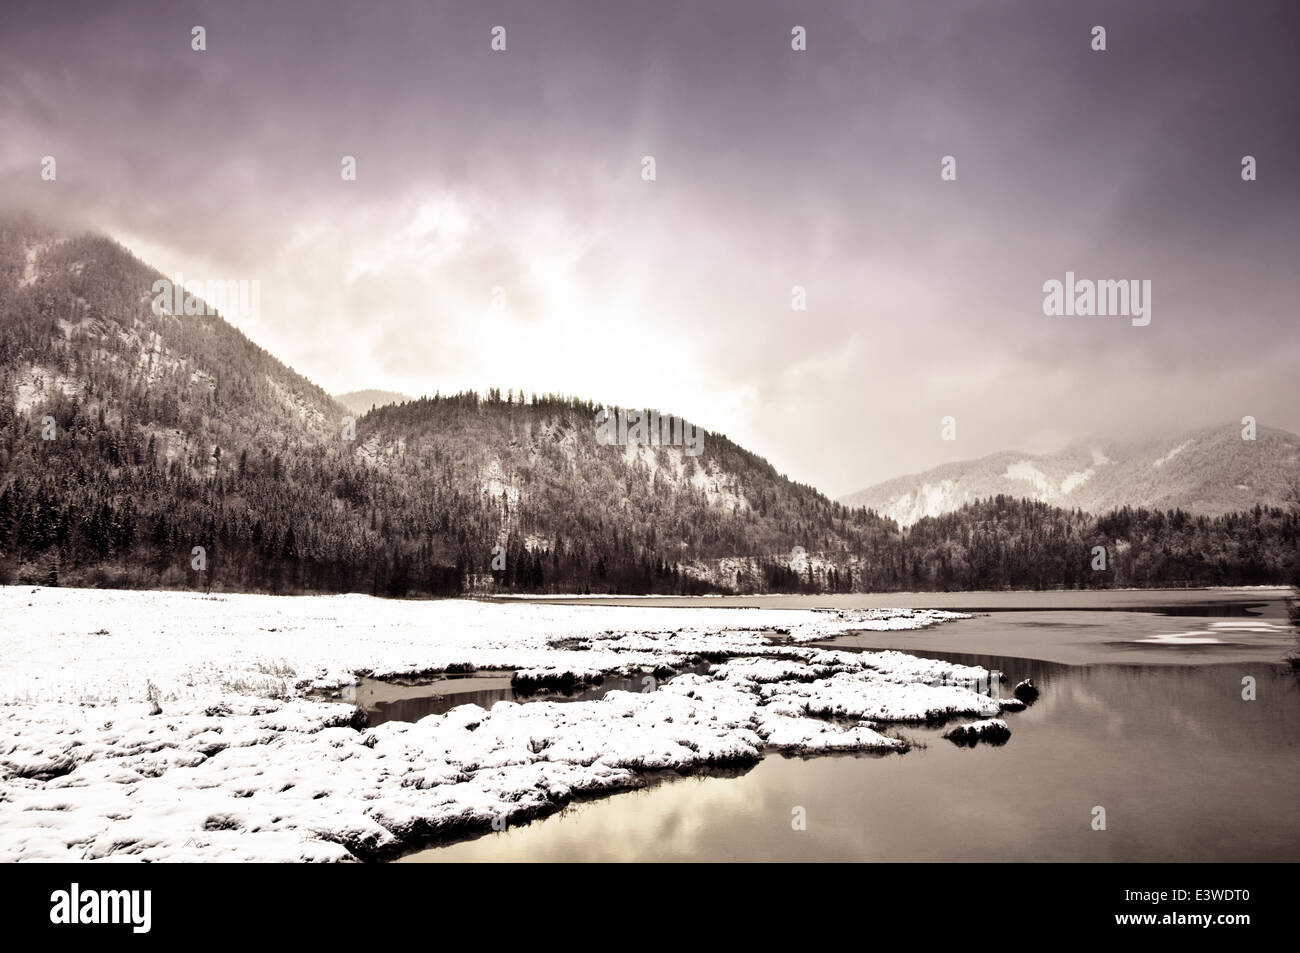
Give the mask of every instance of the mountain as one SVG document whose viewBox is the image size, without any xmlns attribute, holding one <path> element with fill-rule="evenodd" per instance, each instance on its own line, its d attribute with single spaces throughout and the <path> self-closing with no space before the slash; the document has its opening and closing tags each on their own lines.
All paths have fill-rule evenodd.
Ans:
<svg viewBox="0 0 1300 953">
<path fill-rule="evenodd" d="M 334 399 L 354 415 L 361 415 L 367 413 L 373 408 L 390 404 L 404 403 L 413 399 L 409 396 L 396 392 L 383 390 L 367 389 L 335 395 Z"/>
<path fill-rule="evenodd" d="M 1300 514 L 1277 505 L 1211 517 L 1132 506 L 1097 515 L 999 495 L 902 528 L 869 508 L 846 506 L 781 475 L 765 460 L 719 434 L 670 417 L 658 444 L 601 421 L 623 412 L 576 397 L 469 392 L 388 403 L 359 415 L 262 349 L 195 298 L 160 306 L 153 285 L 165 277 L 102 235 L 59 235 L 31 221 L 0 217 L 0 583 L 291 592 L 367 592 L 390 596 L 515 592 L 676 593 L 1258 584 L 1287 581 L 1298 564 Z M 1194 500 L 1209 468 L 1236 474 L 1221 458 L 1242 451 L 1209 432 L 1179 447 L 1154 447 L 1117 463 L 1075 456 L 1037 463 L 1012 454 L 987 465 L 989 474 L 1022 474 L 1074 500 L 1146 461 L 1145 480 L 1126 479 L 1158 501 L 1173 488 Z M 1253 467 L 1233 480 L 1272 487 L 1295 438 L 1262 430 Z M 1104 571 L 1094 569 L 1098 545 L 1110 554 Z"/>
<path fill-rule="evenodd" d="M 1258 504 L 1278 507 L 1286 501 L 1289 482 L 1300 475 L 1300 436 L 1279 429 L 1257 426 L 1254 440 L 1243 439 L 1241 424 L 1225 424 L 1158 440 L 1072 447 L 1050 454 L 999 453 L 971 461 L 948 464 L 910 476 L 890 480 L 841 498 L 844 505 L 868 507 L 906 527 L 922 518 L 951 512 L 979 499 L 1001 495 L 1026 498 L 1097 514 L 1125 506 L 1155 509 L 1181 509 L 1193 514 L 1216 515 L 1247 510 Z"/>
<path fill-rule="evenodd" d="M 283 448 L 330 433 L 344 410 L 319 387 L 281 363 L 217 315 L 155 313 L 153 283 L 165 277 L 107 238 L 90 235 L 63 238 L 21 219 L 0 221 L 0 306 L 3 310 L 3 336 L 0 340 L 0 392 L 10 395 L 12 411 L 24 416 L 40 405 L 53 411 L 61 429 L 86 416 L 113 416 L 166 443 L 168 460 L 212 453 L 216 446 L 274 433 Z"/>
<path fill-rule="evenodd" d="M 716 433 L 705 433 L 697 454 L 684 446 L 603 445 L 597 436 L 597 404 L 573 398 L 467 393 L 378 406 L 344 429 L 350 409 L 264 351 L 217 314 L 191 314 L 189 305 L 159 314 L 152 286 L 164 277 L 105 236 L 59 236 L 29 221 L 4 218 L 0 226 L 0 578 L 120 585 L 212 585 L 229 588 L 457 592 L 483 585 L 681 591 L 764 586 L 759 558 L 792 550 L 862 552 L 897 530 L 871 513 L 851 513 L 813 489 L 781 477 L 768 463 Z M 195 546 L 203 546 L 207 569 L 192 568 Z M 505 570 L 493 561 L 496 546 L 505 556 Z"/>
</svg>

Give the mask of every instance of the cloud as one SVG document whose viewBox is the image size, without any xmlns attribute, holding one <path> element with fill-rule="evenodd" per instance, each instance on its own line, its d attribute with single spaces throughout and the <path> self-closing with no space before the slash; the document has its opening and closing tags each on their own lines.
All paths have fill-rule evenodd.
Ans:
<svg viewBox="0 0 1300 953">
<path fill-rule="evenodd" d="M 1104 2 L 1089 10 L 1030 2 L 866 6 L 672 1 L 641 7 L 506 1 L 488 13 L 469 4 L 392 2 L 371 10 L 335 1 L 301 9 L 256 3 L 7 5 L 0 55 L 0 185 L 11 201 L 112 233 L 166 273 L 262 280 L 262 316 L 247 334 L 332 392 L 373 386 L 415 393 L 495 386 L 564 393 L 681 413 L 758 451 L 792 476 L 836 494 L 946 460 L 1095 434 L 1198 427 L 1251 413 L 1268 423 L 1300 430 L 1296 377 L 1297 119 L 1294 5 L 1266 3 L 1229 11 L 1216 4 Z M 1153 280 L 1153 324 L 1043 317 L 1041 283 L 1065 274 Z M 1099 55 L 1087 48 L 1092 22 L 1108 24 L 1110 49 Z M 957 444 L 936 440 L 939 416 L 960 418 Z M 1240 155 L 1258 154 L 1261 180 L 1240 181 Z M 806 54 L 788 49 L 793 17 L 809 31 Z M 58 183 L 39 181 L 40 157 L 58 156 Z M 507 25 L 508 52 L 489 51 L 489 29 Z M 208 27 L 208 51 L 190 50 L 192 24 Z M 940 181 L 939 158 L 956 156 L 958 181 Z M 658 180 L 641 181 L 642 155 L 656 156 Z M 808 311 L 791 311 L 792 286 L 807 288 Z M 357 157 L 357 181 L 340 178 L 342 156 Z"/>
</svg>

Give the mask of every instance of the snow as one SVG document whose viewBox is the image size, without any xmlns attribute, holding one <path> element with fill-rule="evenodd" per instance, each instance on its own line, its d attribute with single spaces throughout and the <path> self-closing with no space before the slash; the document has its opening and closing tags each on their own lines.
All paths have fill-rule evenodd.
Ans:
<svg viewBox="0 0 1300 953">
<path fill-rule="evenodd" d="M 53 368 L 42 365 L 29 365 L 17 375 L 14 396 L 15 410 L 20 414 L 26 414 L 40 403 L 53 397 L 56 390 L 66 397 L 76 397 L 80 390 L 80 383 L 72 377 L 60 374 Z"/>
<path fill-rule="evenodd" d="M 1003 475 L 1004 479 L 1026 481 L 1033 485 L 1039 498 L 1045 497 L 1051 492 L 1046 475 L 1027 460 L 1023 460 L 1009 465 Z"/>
<path fill-rule="evenodd" d="M 886 652 L 835 652 L 807 644 L 855 629 L 917 628 L 960 616 L 923 610 L 836 611 L 383 600 L 360 596 L 287 597 L 4 587 L 0 589 L 0 860 L 243 860 L 340 861 L 381 858 L 453 834 L 478 832 L 554 811 L 576 796 L 641 787 L 647 771 L 755 762 L 767 752 L 906 751 L 907 741 L 882 733 L 882 723 L 993 716 L 1003 705 L 979 689 L 991 676 L 981 669 Z M 413 723 L 391 722 L 358 731 L 355 710 L 318 692 L 353 685 L 358 676 L 411 677 L 461 666 L 588 678 L 696 666 L 702 657 L 721 660 L 706 672 L 648 681 L 643 692 L 609 691 L 600 700 L 464 705 Z M 157 698 L 162 713 L 151 716 L 149 696 Z"/>
<path fill-rule="evenodd" d="M 1067 496 L 1090 479 L 1094 473 L 1093 468 L 1072 472 L 1061 479 L 1058 491 L 1045 474 L 1026 459 L 1009 465 L 1003 475 L 1003 479 L 1011 480 L 1026 481 L 1032 484 L 1035 490 L 1035 498 L 1044 501 L 1051 501 L 1063 496 Z"/>
<path fill-rule="evenodd" d="M 944 737 L 958 744 L 972 745 L 981 741 L 987 741 L 994 744 L 1001 744 L 1010 736 L 1010 731 L 1005 721 L 1000 719 L 985 719 L 955 726 L 944 732 Z"/>
<path fill-rule="evenodd" d="M 493 460 L 486 469 L 485 473 L 480 482 L 481 492 L 490 496 L 493 501 L 500 501 L 503 495 L 508 506 L 513 510 L 518 504 L 522 493 L 516 484 L 506 476 L 499 460 Z"/>
<path fill-rule="evenodd" d="M 710 507 L 736 513 L 744 512 L 752 509 L 737 478 L 721 469 L 716 461 L 710 461 L 706 466 L 679 445 L 649 444 L 630 439 L 624 447 L 622 458 L 628 468 L 641 474 L 650 486 L 658 485 L 673 490 L 690 489 L 703 495 Z"/>
<path fill-rule="evenodd" d="M 935 484 L 924 483 L 913 492 L 908 492 L 892 498 L 877 510 L 882 516 L 893 520 L 901 527 L 910 526 L 927 517 L 936 517 L 960 507 L 970 501 L 969 494 L 958 486 L 957 480 L 945 479 Z"/>
<path fill-rule="evenodd" d="M 292 413 L 301 421 L 318 425 L 325 422 L 325 415 L 307 398 L 301 394 L 286 387 L 269 374 L 264 378 L 268 386 L 283 406 Z"/>
<path fill-rule="evenodd" d="M 1173 646 L 1219 644 L 1230 644 L 1222 637 L 1245 638 L 1255 635 L 1285 635 L 1293 628 L 1285 623 L 1277 623 L 1260 619 L 1250 620 L 1227 620 L 1210 622 L 1207 628 L 1174 633 L 1164 633 L 1133 640 L 1133 642 Z"/>
<path fill-rule="evenodd" d="M 1170 462 L 1179 454 L 1195 441 L 1188 440 L 1173 448 L 1163 456 L 1153 462 L 1152 467 L 1159 468 Z"/>
<path fill-rule="evenodd" d="M 1087 482 L 1095 472 L 1093 468 L 1088 469 L 1071 473 L 1062 479 L 1060 489 L 1061 495 L 1068 495 L 1075 489 Z"/>
<path fill-rule="evenodd" d="M 720 508 L 733 513 L 740 513 L 753 509 L 739 487 L 739 483 L 734 475 L 724 473 L 715 461 L 710 461 L 707 470 L 697 464 L 689 482 L 693 488 L 704 494 L 710 508 Z M 673 447 L 668 449 L 669 454 L 681 459 L 684 452 L 679 448 Z"/>
<path fill-rule="evenodd" d="M 1203 644 L 1223 644 L 1223 640 L 1215 637 L 1213 633 L 1207 630 L 1198 630 L 1181 633 L 1175 633 L 1159 634 L 1145 638 L 1134 640 L 1135 642 L 1174 646 L 1198 645 Z"/>
<path fill-rule="evenodd" d="M 40 276 L 38 266 L 38 258 L 57 244 L 53 242 L 37 242 L 25 247 L 24 273 L 18 284 L 20 289 L 34 284 Z"/>
</svg>

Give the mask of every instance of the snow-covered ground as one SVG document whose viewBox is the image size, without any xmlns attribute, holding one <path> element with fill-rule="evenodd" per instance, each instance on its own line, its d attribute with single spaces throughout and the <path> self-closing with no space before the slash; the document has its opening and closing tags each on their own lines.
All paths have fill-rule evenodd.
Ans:
<svg viewBox="0 0 1300 953">
<path fill-rule="evenodd" d="M 891 652 L 831 652 L 805 644 L 853 629 L 920 628 L 960 616 L 929 610 L 837 611 L 382 600 L 361 596 L 293 597 L 2 587 L 0 591 L 0 860 L 340 860 L 381 857 L 439 836 L 484 830 L 552 811 L 574 795 L 639 787 L 645 771 L 752 762 L 766 751 L 903 750 L 906 743 L 877 731 L 881 723 L 999 715 L 1008 705 L 982 692 L 988 672 Z M 414 722 L 357 729 L 354 709 L 315 693 L 352 684 L 358 676 L 409 677 L 459 668 L 523 670 L 533 675 L 634 675 L 694 664 L 713 660 L 709 673 L 648 681 L 645 692 L 610 691 L 597 701 L 498 703 L 488 710 L 470 704 Z"/>
</svg>

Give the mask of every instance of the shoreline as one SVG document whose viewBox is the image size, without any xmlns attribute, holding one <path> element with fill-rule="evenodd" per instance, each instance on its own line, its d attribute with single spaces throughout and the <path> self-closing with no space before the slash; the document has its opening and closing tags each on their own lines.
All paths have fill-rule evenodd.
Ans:
<svg viewBox="0 0 1300 953">
<path fill-rule="evenodd" d="M 768 751 L 818 752 L 899 749 L 907 744 L 875 730 L 900 721 L 996 717 L 1009 707 L 975 688 L 988 674 L 980 669 L 893 653 L 845 653 L 810 647 L 807 643 L 850 628 L 918 628 L 952 619 L 947 613 L 865 610 L 842 615 L 779 609 L 748 614 L 616 607 L 497 605 L 465 601 L 427 603 L 348 597 L 278 600 L 274 597 L 9 588 L 0 590 L 0 615 L 19 621 L 0 634 L 0 734 L 14 741 L 0 752 L 0 856 L 13 860 L 379 860 L 455 835 L 553 811 L 580 795 L 643 787 L 642 772 L 756 762 Z M 612 691 L 596 701 L 467 704 L 411 722 L 358 723 L 356 707 L 313 697 L 312 692 L 356 683 L 359 676 L 394 680 L 415 675 L 509 668 L 534 681 L 679 670 L 700 659 L 714 663 L 707 676 L 687 672 L 642 691 Z"/>
<path fill-rule="evenodd" d="M 517 594 L 478 597 L 477 601 L 500 603 L 687 608 L 693 606 L 719 608 L 784 608 L 778 602 L 833 608 L 881 608 L 930 609 L 965 612 L 1010 611 L 1033 611 L 1015 606 L 1016 601 L 1041 602 L 1043 610 L 1072 611 L 1136 611 L 1174 605 L 1213 605 L 1288 598 L 1292 591 L 1290 586 L 1256 586 L 1248 587 L 1058 590 L 994 590 L 951 592 L 920 592 L 671 596 L 615 596 L 541 595 Z M 1108 599 L 1121 605 L 1096 605 Z"/>
<path fill-rule="evenodd" d="M 693 773 L 713 766 L 757 763 L 774 753 L 889 752 L 908 747 L 891 729 L 908 723 L 995 719 L 1016 709 L 988 685 L 987 669 L 916 653 L 979 650 L 964 630 L 985 628 L 1000 639 L 1018 621 L 1038 645 L 1052 631 L 1027 610 L 964 618 L 942 610 L 772 605 L 746 610 L 709 600 L 678 608 L 656 605 L 384 600 L 366 596 L 298 597 L 2 587 L 0 593 L 0 734 L 13 740 L 0 754 L 0 855 L 14 860 L 380 860 L 557 810 L 578 798 L 644 787 L 646 772 Z M 429 687 L 397 684 L 446 672 L 499 683 L 504 669 L 541 684 L 552 678 L 582 683 L 593 673 L 641 677 L 666 667 L 682 674 L 642 691 L 614 690 L 597 700 L 494 701 L 488 708 L 468 703 L 412 721 L 358 724 L 355 707 L 312 694 L 375 678 L 386 696 L 422 692 Z M 1251 604 L 1270 601 L 1256 589 L 1218 592 L 1219 603 Z M 1175 615 L 1143 617 L 1155 636 L 1187 622 Z M 1140 649 L 1170 659 L 1198 649 L 1158 642 Z M 1244 621 L 1276 641 L 1281 626 L 1257 614 Z M 712 665 L 706 675 L 683 670 L 701 658 Z M 871 637 L 900 647 L 854 645 Z M 1182 604 L 1206 605 L 1203 589 Z"/>
</svg>

